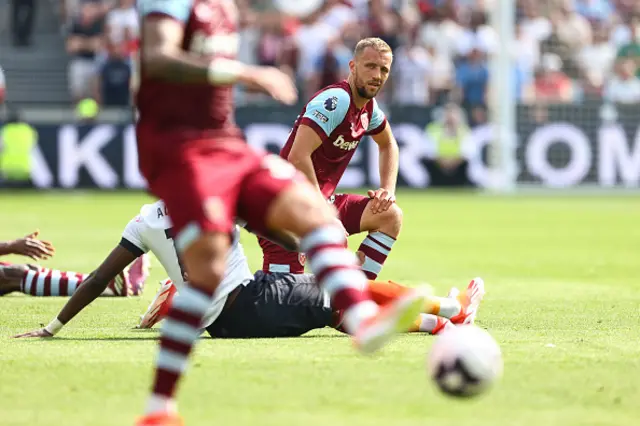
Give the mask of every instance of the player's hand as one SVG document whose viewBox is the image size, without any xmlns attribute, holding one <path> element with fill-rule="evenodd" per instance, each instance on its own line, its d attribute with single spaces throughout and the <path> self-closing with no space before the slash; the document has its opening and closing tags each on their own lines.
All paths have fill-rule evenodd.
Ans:
<svg viewBox="0 0 640 426">
<path fill-rule="evenodd" d="M 387 211 L 396 200 L 394 194 L 386 189 L 381 188 L 376 190 L 369 190 L 368 193 L 369 198 L 372 200 L 371 205 L 371 209 L 374 214 L 381 213 Z"/>
<path fill-rule="evenodd" d="M 276 100 L 287 105 L 292 105 L 296 103 L 298 98 L 297 88 L 290 76 L 274 67 L 261 67 L 256 69 L 252 79 L 255 84 L 264 90 Z"/>
<path fill-rule="evenodd" d="M 14 338 L 50 338 L 54 336 L 42 327 L 41 329 L 25 333 L 19 334 L 12 337 Z"/>
<path fill-rule="evenodd" d="M 39 230 L 37 230 L 23 238 L 14 241 L 10 243 L 10 248 L 12 253 L 29 257 L 35 260 L 45 260 L 51 257 L 55 253 L 55 249 L 52 243 L 38 239 Z"/>
</svg>

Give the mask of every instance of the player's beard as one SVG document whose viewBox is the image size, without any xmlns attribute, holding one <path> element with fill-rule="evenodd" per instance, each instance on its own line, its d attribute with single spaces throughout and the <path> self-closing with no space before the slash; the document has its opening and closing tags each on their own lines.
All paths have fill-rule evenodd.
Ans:
<svg viewBox="0 0 640 426">
<path fill-rule="evenodd" d="M 362 83 L 360 81 L 356 73 L 355 78 L 355 82 L 356 90 L 358 94 L 361 98 L 368 99 L 373 99 L 378 93 L 382 86 L 380 86 L 372 93 L 368 91 L 366 86 L 366 82 Z"/>
</svg>

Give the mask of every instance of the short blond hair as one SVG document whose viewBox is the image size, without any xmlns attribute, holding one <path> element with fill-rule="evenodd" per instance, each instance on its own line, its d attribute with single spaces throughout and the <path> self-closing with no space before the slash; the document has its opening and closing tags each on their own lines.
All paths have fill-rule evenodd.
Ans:
<svg viewBox="0 0 640 426">
<path fill-rule="evenodd" d="M 356 57 L 363 53 L 364 50 L 369 47 L 374 49 L 380 53 L 384 53 L 388 52 L 393 54 L 391 47 L 383 40 L 379 38 L 375 37 L 370 37 L 361 40 L 357 43 L 354 52 L 354 57 Z"/>
</svg>

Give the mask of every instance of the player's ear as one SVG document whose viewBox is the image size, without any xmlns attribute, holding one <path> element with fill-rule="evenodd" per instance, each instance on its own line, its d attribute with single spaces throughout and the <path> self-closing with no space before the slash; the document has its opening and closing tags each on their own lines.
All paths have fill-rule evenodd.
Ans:
<svg viewBox="0 0 640 426">
<path fill-rule="evenodd" d="M 353 59 L 349 61 L 349 68 L 352 73 L 355 71 L 355 59 L 354 61 Z"/>
</svg>

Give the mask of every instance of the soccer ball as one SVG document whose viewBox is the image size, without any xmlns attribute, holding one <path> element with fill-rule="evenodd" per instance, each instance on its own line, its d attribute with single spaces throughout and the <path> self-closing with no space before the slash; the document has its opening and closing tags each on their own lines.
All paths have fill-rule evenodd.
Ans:
<svg viewBox="0 0 640 426">
<path fill-rule="evenodd" d="M 448 395 L 456 397 L 472 397 L 480 394 L 485 391 L 501 376 L 503 365 L 500 347 L 489 333 L 474 325 L 463 325 L 445 331 L 437 337 L 428 356 L 427 363 L 429 374 L 441 391 Z"/>
</svg>

